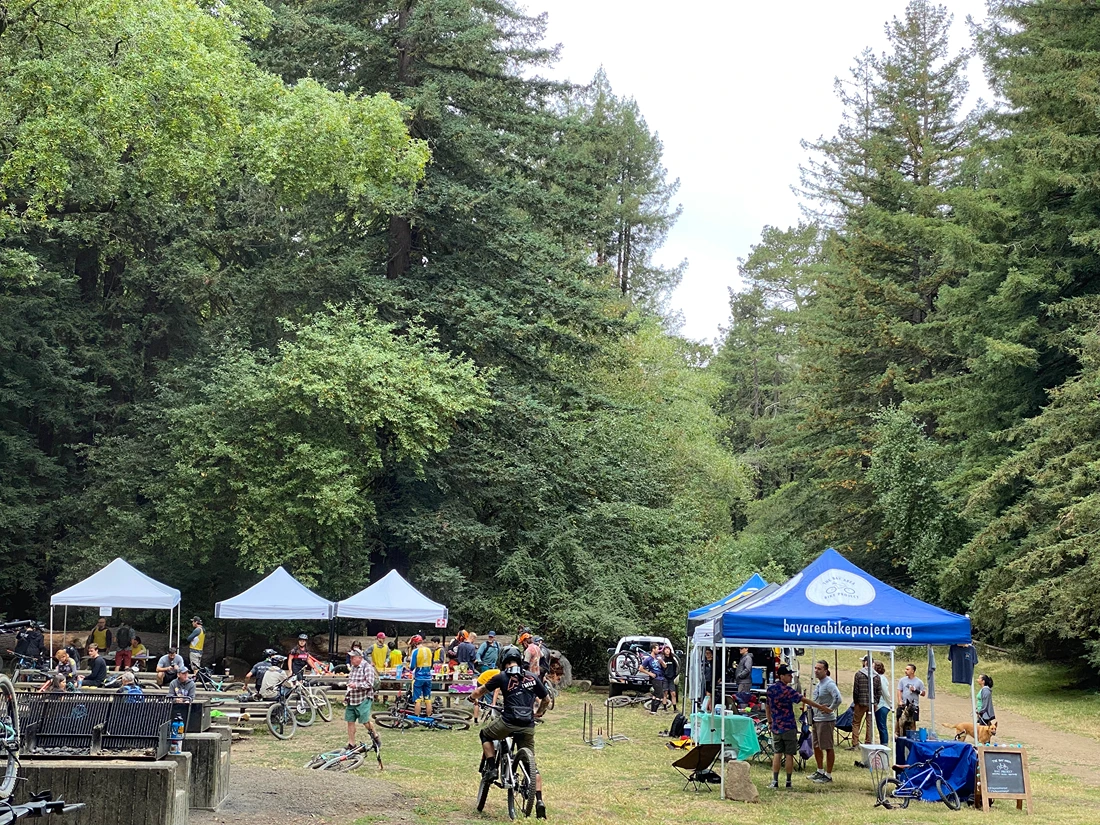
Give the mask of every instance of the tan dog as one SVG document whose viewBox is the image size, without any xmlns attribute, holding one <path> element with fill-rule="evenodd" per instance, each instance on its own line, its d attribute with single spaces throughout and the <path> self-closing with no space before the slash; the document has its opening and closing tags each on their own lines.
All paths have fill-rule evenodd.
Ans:
<svg viewBox="0 0 1100 825">
<path fill-rule="evenodd" d="M 959 741 L 965 741 L 969 738 L 973 738 L 973 723 L 967 722 L 955 724 L 944 723 L 943 727 L 949 728 L 955 731 L 955 739 Z M 990 726 L 978 725 L 978 740 L 979 744 L 989 744 L 991 740 L 997 733 L 997 721 L 995 718 Z"/>
</svg>

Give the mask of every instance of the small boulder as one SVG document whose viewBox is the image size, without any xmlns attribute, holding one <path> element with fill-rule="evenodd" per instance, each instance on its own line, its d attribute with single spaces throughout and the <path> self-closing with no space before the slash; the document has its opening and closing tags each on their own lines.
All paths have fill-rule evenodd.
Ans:
<svg viewBox="0 0 1100 825">
<path fill-rule="evenodd" d="M 750 765 L 746 762 L 733 760 L 725 763 L 725 799 L 754 803 L 760 803 L 759 794 L 750 777 Z"/>
</svg>

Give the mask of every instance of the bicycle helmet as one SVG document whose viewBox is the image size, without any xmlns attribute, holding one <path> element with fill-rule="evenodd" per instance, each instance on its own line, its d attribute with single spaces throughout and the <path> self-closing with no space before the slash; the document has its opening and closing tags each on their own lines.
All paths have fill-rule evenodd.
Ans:
<svg viewBox="0 0 1100 825">
<path fill-rule="evenodd" d="M 513 645 L 509 645 L 501 652 L 500 665 L 502 669 L 507 665 L 510 660 L 522 665 L 523 661 L 523 655 L 518 647 Z"/>
<path fill-rule="evenodd" d="M 522 632 L 516 640 L 516 644 L 520 646 L 525 646 L 531 642 L 532 636 L 529 632 Z"/>
<path fill-rule="evenodd" d="M 263 656 L 269 660 L 279 655 L 277 650 L 270 648 L 263 650 Z"/>
<path fill-rule="evenodd" d="M 298 640 L 308 641 L 309 638 L 307 634 L 303 633 L 302 633 L 297 636 Z"/>
<path fill-rule="evenodd" d="M 416 645 L 423 643 L 423 637 L 419 635 L 415 635 L 410 640 L 411 644 Z"/>
</svg>

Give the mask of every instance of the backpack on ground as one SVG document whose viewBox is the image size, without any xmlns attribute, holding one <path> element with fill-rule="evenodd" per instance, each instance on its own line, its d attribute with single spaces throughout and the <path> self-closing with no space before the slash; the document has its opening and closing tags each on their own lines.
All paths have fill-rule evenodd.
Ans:
<svg viewBox="0 0 1100 825">
<path fill-rule="evenodd" d="M 677 713 L 672 722 L 669 728 L 668 735 L 671 738 L 681 738 L 684 734 L 684 732 L 687 720 L 683 713 Z"/>
</svg>

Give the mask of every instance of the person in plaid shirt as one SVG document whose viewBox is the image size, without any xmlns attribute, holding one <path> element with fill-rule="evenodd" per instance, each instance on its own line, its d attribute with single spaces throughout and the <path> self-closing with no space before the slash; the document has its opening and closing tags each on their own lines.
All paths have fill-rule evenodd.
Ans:
<svg viewBox="0 0 1100 825">
<path fill-rule="evenodd" d="M 778 679 L 767 689 L 765 706 L 766 716 L 772 735 L 774 754 L 772 762 L 773 780 L 768 787 L 775 789 L 779 787 L 779 774 L 781 765 L 785 759 L 786 781 L 786 788 L 792 787 L 793 760 L 798 747 L 797 738 L 797 727 L 793 706 L 800 703 L 824 711 L 828 709 L 794 690 L 791 686 L 793 674 L 786 664 L 779 666 L 777 673 Z"/>
<path fill-rule="evenodd" d="M 350 652 L 350 665 L 345 700 L 345 719 L 347 726 L 349 750 L 355 747 L 355 733 L 357 721 L 365 725 L 374 743 L 380 744 L 380 739 L 374 728 L 371 718 L 371 713 L 375 693 L 374 686 L 378 675 L 368 659 L 364 658 L 362 650 L 354 648 Z"/>
</svg>

